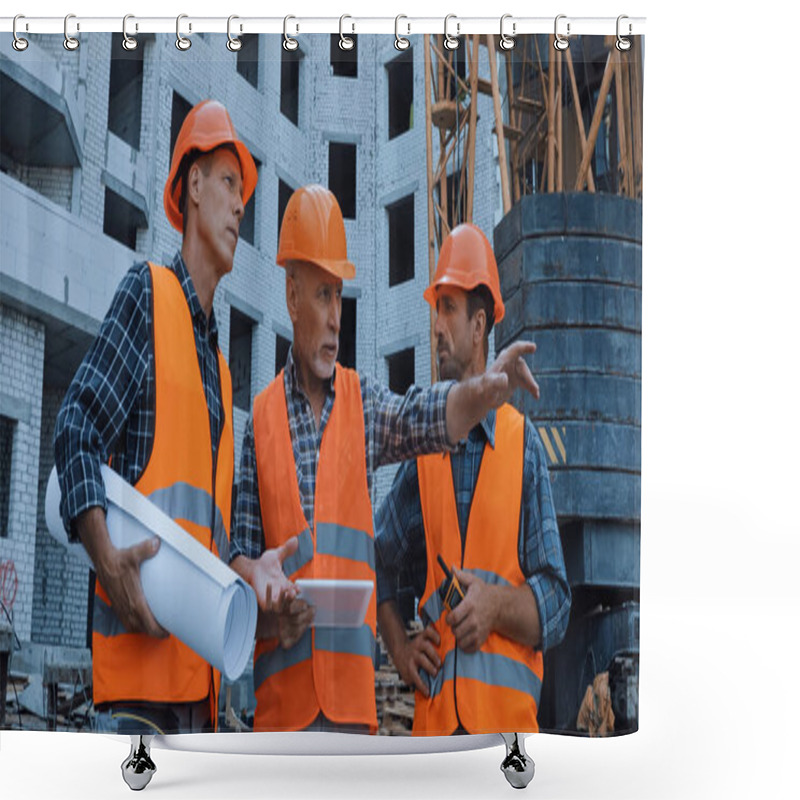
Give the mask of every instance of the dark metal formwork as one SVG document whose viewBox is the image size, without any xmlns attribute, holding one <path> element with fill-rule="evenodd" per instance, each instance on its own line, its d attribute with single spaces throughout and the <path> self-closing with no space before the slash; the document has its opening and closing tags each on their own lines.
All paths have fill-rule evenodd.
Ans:
<svg viewBox="0 0 800 800">
<path fill-rule="evenodd" d="M 641 201 L 600 193 L 536 194 L 523 198 L 498 225 L 493 235 L 507 317 L 496 328 L 495 343 L 497 351 L 517 338 L 535 340 L 538 348 L 531 365 L 541 388 L 541 398 L 515 396 L 515 404 L 533 421 L 547 455 L 573 602 L 571 620 L 566 642 L 546 655 L 545 692 L 539 718 L 542 728 L 573 729 L 582 694 L 596 673 L 612 668 L 612 656 L 586 659 L 607 649 L 601 641 L 602 628 L 585 624 L 588 613 L 602 612 L 631 621 L 636 614 L 635 634 L 627 638 L 626 651 L 638 656 L 638 602 L 639 585 L 641 441 Z M 558 685 L 558 675 L 582 676 L 579 687 Z M 624 718 L 629 730 L 637 727 L 629 712 Z"/>
</svg>

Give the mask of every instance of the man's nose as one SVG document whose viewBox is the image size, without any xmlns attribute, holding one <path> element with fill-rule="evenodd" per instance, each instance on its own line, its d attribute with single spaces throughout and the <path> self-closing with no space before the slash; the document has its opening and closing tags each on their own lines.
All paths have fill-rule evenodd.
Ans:
<svg viewBox="0 0 800 800">
<path fill-rule="evenodd" d="M 331 310 L 329 315 L 331 328 L 338 334 L 340 329 L 341 321 L 341 301 L 336 299 L 335 298 L 331 305 Z"/>
</svg>

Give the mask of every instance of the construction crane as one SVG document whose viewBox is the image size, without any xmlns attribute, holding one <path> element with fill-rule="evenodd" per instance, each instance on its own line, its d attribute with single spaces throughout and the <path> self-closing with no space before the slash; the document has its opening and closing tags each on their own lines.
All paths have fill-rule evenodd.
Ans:
<svg viewBox="0 0 800 800">
<path fill-rule="evenodd" d="M 458 223 L 472 221 L 479 92 L 492 98 L 493 132 L 496 137 L 503 213 L 507 213 L 522 196 L 536 192 L 602 191 L 634 197 L 642 197 L 642 37 L 634 37 L 629 52 L 616 50 L 616 37 L 574 38 L 566 50 L 555 49 L 553 36 L 521 36 L 512 50 L 498 48 L 495 35 L 461 36 L 459 49 L 447 51 L 436 36 L 424 35 L 429 278 L 432 282 L 440 243 Z M 437 375 L 435 337 L 433 333 L 434 313 L 431 309 L 431 375 Z M 479 77 L 481 47 L 488 58 L 489 79 Z"/>
</svg>

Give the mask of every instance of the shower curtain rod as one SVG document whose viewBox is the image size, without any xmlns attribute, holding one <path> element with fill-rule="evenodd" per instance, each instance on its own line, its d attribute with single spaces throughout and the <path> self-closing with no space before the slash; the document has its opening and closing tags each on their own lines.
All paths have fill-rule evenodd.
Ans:
<svg viewBox="0 0 800 800">
<path fill-rule="evenodd" d="M 445 29 L 453 36 L 501 31 L 501 17 L 460 17 L 450 14 L 446 22 L 444 17 L 359 17 L 347 15 L 340 17 L 291 16 L 285 17 L 258 17 L 244 16 L 231 18 L 231 31 L 237 35 L 245 33 L 288 33 L 294 35 L 308 33 L 378 33 L 407 35 L 420 34 L 445 34 Z M 556 29 L 564 36 L 585 35 L 615 35 L 619 32 L 622 36 L 636 36 L 645 34 L 645 17 L 571 17 L 564 15 L 553 17 L 516 17 L 504 15 L 502 25 L 504 34 L 511 37 L 526 34 L 553 34 Z M 63 17 L 18 16 L 16 27 L 17 34 L 64 34 L 66 25 L 71 36 L 100 32 L 123 32 L 123 18 L 70 15 L 68 20 Z M 137 17 L 129 14 L 126 29 L 129 36 L 152 33 L 175 33 L 179 23 L 181 35 L 196 33 L 228 33 L 230 18 L 185 15 L 179 17 Z M 3 15 L 0 19 L 0 32 L 12 33 L 15 17 Z"/>
</svg>

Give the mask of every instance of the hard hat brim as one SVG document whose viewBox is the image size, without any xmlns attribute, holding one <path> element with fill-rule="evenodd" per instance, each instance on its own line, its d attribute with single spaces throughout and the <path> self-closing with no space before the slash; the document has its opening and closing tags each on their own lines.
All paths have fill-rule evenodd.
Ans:
<svg viewBox="0 0 800 800">
<path fill-rule="evenodd" d="M 356 270 L 354 264 L 348 260 L 344 259 L 323 259 L 310 257 L 305 253 L 289 251 L 282 254 L 276 261 L 278 266 L 285 267 L 288 261 L 300 261 L 314 264 L 329 273 L 344 280 L 349 280 L 355 278 Z"/>
<path fill-rule="evenodd" d="M 494 313 L 494 324 L 499 322 L 505 317 L 505 307 L 502 298 L 497 296 L 492 290 L 490 286 L 483 281 L 466 278 L 456 279 L 448 275 L 446 275 L 426 288 L 423 294 L 424 299 L 430 304 L 432 308 L 436 309 L 436 289 L 440 286 L 447 285 L 462 289 L 467 292 L 471 291 L 480 285 L 484 285 L 489 290 L 493 297 L 495 306 Z"/>
</svg>

